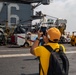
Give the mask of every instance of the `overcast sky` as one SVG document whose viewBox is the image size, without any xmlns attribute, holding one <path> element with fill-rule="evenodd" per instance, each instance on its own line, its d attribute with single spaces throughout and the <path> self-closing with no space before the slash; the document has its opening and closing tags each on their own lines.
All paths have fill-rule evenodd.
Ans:
<svg viewBox="0 0 76 75">
<path fill-rule="evenodd" d="M 67 26 L 66 31 L 69 32 L 76 31 L 76 0 L 53 0 L 52 4 L 51 2 L 50 5 L 44 5 L 46 6 L 42 5 L 41 5 L 36 8 L 35 7 L 35 11 L 39 10 L 40 11 L 41 9 L 42 13 L 52 16 L 65 19 L 67 20 Z"/>
</svg>

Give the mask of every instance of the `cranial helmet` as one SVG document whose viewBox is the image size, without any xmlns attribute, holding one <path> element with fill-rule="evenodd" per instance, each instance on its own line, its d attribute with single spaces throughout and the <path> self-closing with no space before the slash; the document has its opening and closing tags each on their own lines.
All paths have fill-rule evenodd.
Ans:
<svg viewBox="0 0 76 75">
<path fill-rule="evenodd" d="M 60 29 L 58 29 L 54 27 L 51 28 L 47 30 L 47 35 L 49 40 L 54 41 L 56 38 L 56 40 L 60 40 L 61 34 L 59 30 Z"/>
</svg>

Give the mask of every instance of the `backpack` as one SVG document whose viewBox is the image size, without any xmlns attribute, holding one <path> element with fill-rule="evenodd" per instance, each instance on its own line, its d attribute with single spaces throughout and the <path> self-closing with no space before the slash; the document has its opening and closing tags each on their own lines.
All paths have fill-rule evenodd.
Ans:
<svg viewBox="0 0 76 75">
<path fill-rule="evenodd" d="M 63 49 L 61 45 L 60 48 L 57 48 L 54 50 L 48 45 L 43 46 L 49 51 L 51 52 L 51 54 L 49 60 L 49 66 L 48 70 L 47 75 L 68 75 L 69 69 L 69 61 L 66 55 L 63 51 Z M 45 75 L 43 70 L 42 66 L 41 66 L 43 73 L 43 75 Z M 56 50 L 59 49 L 59 51 L 57 53 Z"/>
</svg>

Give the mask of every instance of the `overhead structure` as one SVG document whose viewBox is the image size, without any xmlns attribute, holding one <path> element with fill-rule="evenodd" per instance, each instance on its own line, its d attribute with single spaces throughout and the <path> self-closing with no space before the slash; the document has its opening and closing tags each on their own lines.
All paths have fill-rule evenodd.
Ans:
<svg viewBox="0 0 76 75">
<path fill-rule="evenodd" d="M 18 3 L 28 4 L 35 3 L 40 3 L 46 5 L 50 4 L 50 0 L 0 0 L 0 2 L 5 2 Z"/>
</svg>

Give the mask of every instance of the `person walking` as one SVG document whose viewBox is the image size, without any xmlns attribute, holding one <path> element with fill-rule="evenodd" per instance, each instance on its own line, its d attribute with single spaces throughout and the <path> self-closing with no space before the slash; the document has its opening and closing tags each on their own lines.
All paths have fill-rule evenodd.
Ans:
<svg viewBox="0 0 76 75">
<path fill-rule="evenodd" d="M 40 70 L 40 75 L 45 75 L 43 74 L 47 75 L 49 65 L 49 61 L 50 53 L 44 46 L 39 46 L 40 38 L 42 36 L 43 32 L 38 31 L 38 37 L 35 41 L 30 50 L 31 53 L 36 56 L 40 58 L 40 62 L 42 67 Z M 59 30 L 57 28 L 53 27 L 46 30 L 46 35 L 43 35 L 43 39 L 45 43 L 44 45 L 48 45 L 54 49 L 59 48 L 60 44 L 58 44 L 59 39 L 60 41 L 61 34 Z M 63 47 L 63 52 L 65 52 L 65 48 L 61 43 L 62 49 Z M 44 74 L 43 72 L 44 70 Z M 46 64 L 47 64 L 47 65 L 46 66 Z"/>
</svg>

